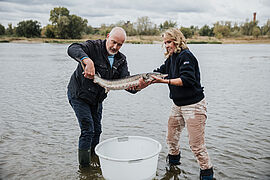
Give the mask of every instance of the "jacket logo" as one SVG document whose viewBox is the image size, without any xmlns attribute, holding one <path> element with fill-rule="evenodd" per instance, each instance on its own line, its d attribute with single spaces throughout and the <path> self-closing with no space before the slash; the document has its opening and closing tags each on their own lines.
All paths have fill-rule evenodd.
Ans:
<svg viewBox="0 0 270 180">
<path fill-rule="evenodd" d="M 189 64 L 189 61 L 186 61 L 182 64 L 186 65 L 184 64 Z"/>
</svg>

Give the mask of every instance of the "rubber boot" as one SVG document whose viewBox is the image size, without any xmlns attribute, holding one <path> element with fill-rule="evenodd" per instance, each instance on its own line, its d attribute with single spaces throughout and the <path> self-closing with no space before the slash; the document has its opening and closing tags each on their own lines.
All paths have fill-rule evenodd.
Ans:
<svg viewBox="0 0 270 180">
<path fill-rule="evenodd" d="M 171 166 L 176 165 L 180 165 L 181 164 L 180 161 L 181 156 L 180 153 L 177 155 L 172 155 L 168 154 L 167 159 L 166 157 L 167 164 Z"/>
<path fill-rule="evenodd" d="M 91 150 L 89 149 L 90 150 L 85 150 L 79 149 L 78 154 L 78 156 L 80 167 L 86 167 L 90 166 L 91 158 Z"/>
<path fill-rule="evenodd" d="M 171 172 L 175 172 L 179 171 L 181 172 L 178 166 L 179 165 L 181 164 L 180 161 L 181 156 L 180 153 L 177 155 L 172 155 L 168 154 L 168 156 L 166 158 L 166 171 Z"/>
<path fill-rule="evenodd" d="M 214 176 L 213 168 L 209 168 L 211 169 L 201 170 L 200 171 L 200 180 L 213 180 L 213 174 Z"/>
</svg>

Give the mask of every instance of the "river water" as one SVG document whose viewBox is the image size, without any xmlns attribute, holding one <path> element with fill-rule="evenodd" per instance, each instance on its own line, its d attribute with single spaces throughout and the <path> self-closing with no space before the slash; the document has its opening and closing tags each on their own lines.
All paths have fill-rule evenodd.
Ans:
<svg viewBox="0 0 270 180">
<path fill-rule="evenodd" d="M 0 43 L 0 173 L 0 179 L 102 179 L 101 170 L 97 168 L 90 169 L 86 171 L 80 171 L 78 167 L 77 154 L 77 145 L 79 133 L 78 123 L 66 97 L 66 87 L 70 77 L 76 67 L 77 63 L 66 55 L 68 44 L 32 44 Z M 189 45 L 191 50 L 199 60 L 202 78 L 202 83 L 205 88 L 206 99 L 208 103 L 208 118 L 206 128 L 206 143 L 214 168 L 216 179 L 270 179 L 270 72 L 270 45 L 257 44 L 242 45 Z M 168 87 L 164 84 L 155 84 L 134 95 L 124 91 L 111 91 L 103 106 L 103 131 L 101 140 L 119 136 L 140 135 L 152 138 L 163 144 L 159 159 L 156 179 L 198 179 L 199 167 L 188 145 L 187 129 L 183 132 L 180 140 L 182 155 L 180 170 L 173 172 L 166 172 L 165 160 L 168 150 L 165 143 L 168 118 L 172 102 L 168 97 Z M 163 62 L 163 49 L 160 44 L 150 45 L 140 45 L 124 44 L 121 50 L 127 57 L 129 67 L 131 74 L 151 71 Z"/>
</svg>

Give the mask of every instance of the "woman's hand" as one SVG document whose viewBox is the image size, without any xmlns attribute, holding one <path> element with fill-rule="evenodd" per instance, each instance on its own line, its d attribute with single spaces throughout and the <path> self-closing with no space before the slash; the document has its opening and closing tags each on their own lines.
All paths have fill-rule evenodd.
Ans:
<svg viewBox="0 0 270 180">
<path fill-rule="evenodd" d="M 156 76 L 152 75 L 153 81 L 152 79 L 152 83 L 164 83 L 168 84 L 168 81 L 170 80 L 160 78 Z"/>
</svg>

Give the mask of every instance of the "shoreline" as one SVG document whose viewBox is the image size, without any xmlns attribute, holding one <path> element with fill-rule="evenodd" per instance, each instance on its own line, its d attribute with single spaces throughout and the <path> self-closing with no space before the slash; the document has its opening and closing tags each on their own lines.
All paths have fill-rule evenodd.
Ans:
<svg viewBox="0 0 270 180">
<path fill-rule="evenodd" d="M 228 38 L 218 39 L 214 37 L 200 36 L 195 36 L 187 40 L 188 44 L 270 44 L 270 37 L 259 37 L 257 38 L 249 36 L 234 38 Z M 68 44 L 76 42 L 83 42 L 89 39 L 105 39 L 105 37 L 104 36 L 96 35 L 88 35 L 82 37 L 84 38 L 80 39 L 60 39 L 52 38 L 54 39 L 46 38 L 37 38 L 15 37 L 0 37 L 0 43 L 53 43 L 64 44 Z M 160 44 L 162 43 L 161 38 L 160 36 L 128 36 L 126 42 L 126 43 L 135 44 Z"/>
</svg>

